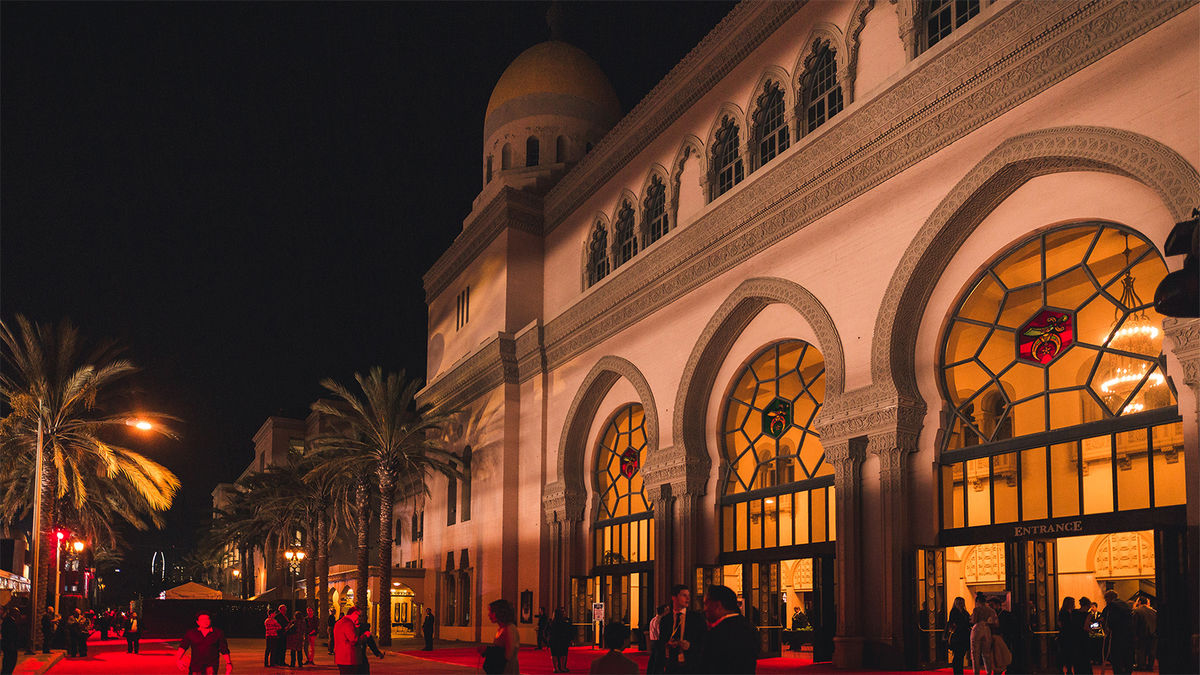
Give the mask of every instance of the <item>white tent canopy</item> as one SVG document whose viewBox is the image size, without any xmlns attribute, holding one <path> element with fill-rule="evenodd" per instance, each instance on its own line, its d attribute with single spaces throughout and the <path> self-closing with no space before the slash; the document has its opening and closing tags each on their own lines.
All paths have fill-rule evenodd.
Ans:
<svg viewBox="0 0 1200 675">
<path fill-rule="evenodd" d="M 221 591 L 207 587 L 201 584 L 194 582 L 189 582 L 182 585 L 169 589 L 164 592 L 165 599 L 222 599 L 223 596 Z"/>
</svg>

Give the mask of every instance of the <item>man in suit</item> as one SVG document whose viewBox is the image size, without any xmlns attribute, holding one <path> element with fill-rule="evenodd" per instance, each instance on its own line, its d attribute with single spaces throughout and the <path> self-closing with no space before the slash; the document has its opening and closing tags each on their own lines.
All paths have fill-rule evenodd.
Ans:
<svg viewBox="0 0 1200 675">
<path fill-rule="evenodd" d="M 703 614 L 689 608 L 691 599 L 690 591 L 686 585 L 678 584 L 671 588 L 671 612 L 660 620 L 660 638 L 658 642 L 664 653 L 665 672 L 669 674 L 700 672 L 701 648 L 707 626 Z"/>
<path fill-rule="evenodd" d="M 755 673 L 759 641 L 759 632 L 739 611 L 736 595 L 728 586 L 714 585 L 708 588 L 705 598 L 705 616 L 709 623 L 709 628 L 704 640 L 701 663 L 704 672 L 715 673 Z"/>
</svg>

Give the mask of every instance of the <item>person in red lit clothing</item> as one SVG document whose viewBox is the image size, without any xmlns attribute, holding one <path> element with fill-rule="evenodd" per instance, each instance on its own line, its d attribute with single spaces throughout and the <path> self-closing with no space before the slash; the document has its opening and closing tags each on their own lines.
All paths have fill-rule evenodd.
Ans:
<svg viewBox="0 0 1200 675">
<path fill-rule="evenodd" d="M 371 636 L 370 630 L 359 634 L 358 629 L 358 620 L 361 610 L 356 606 L 351 606 L 335 624 L 332 639 L 334 645 L 335 663 L 342 675 L 356 675 L 366 671 L 365 657 L 360 646 L 366 642 Z"/>
<path fill-rule="evenodd" d="M 211 617 L 205 613 L 199 613 L 196 618 L 197 628 L 191 629 L 183 636 L 176 654 L 177 666 L 181 672 L 203 675 L 217 675 L 220 655 L 224 655 L 226 666 L 225 675 L 231 675 L 233 671 L 232 661 L 227 641 L 222 631 L 211 626 Z M 189 647 L 192 651 L 190 661 L 185 665 L 184 656 Z"/>
</svg>

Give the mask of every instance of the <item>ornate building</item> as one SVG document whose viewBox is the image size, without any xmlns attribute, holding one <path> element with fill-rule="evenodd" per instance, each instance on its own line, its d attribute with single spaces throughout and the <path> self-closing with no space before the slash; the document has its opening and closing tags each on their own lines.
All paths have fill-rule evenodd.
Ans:
<svg viewBox="0 0 1200 675">
<path fill-rule="evenodd" d="M 1016 650 L 1030 669 L 1050 662 L 1056 609 L 1064 596 L 1148 596 L 1158 608 L 1163 669 L 1195 671 L 1196 602 L 1196 550 L 1200 507 L 1197 443 L 1200 324 L 1160 317 L 1150 303 L 1158 280 L 1182 262 L 1161 255 L 1166 234 L 1200 202 L 1200 109 L 1196 2 L 1095 0 L 833 0 L 739 4 L 637 107 L 622 117 L 607 79 L 582 51 L 558 41 L 535 45 L 515 60 L 497 83 L 485 114 L 481 191 L 459 236 L 425 276 L 429 318 L 428 379 L 422 402 L 464 410 L 462 480 L 432 479 L 419 533 L 398 544 L 397 558 L 427 571 L 419 594 L 438 609 L 441 638 L 475 640 L 488 636 L 486 602 L 505 597 L 526 611 L 564 606 L 586 634 L 593 604 L 641 629 L 673 583 L 730 585 L 762 632 L 764 654 L 779 653 L 798 640 L 777 628 L 800 607 L 814 624 L 803 655 L 842 666 L 894 667 L 939 661 L 938 630 L 950 601 L 977 591 L 998 593 L 1038 634 Z"/>
</svg>

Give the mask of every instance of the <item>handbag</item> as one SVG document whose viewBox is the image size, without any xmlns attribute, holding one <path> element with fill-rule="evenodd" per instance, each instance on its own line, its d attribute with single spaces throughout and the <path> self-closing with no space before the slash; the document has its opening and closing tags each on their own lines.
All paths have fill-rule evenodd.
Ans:
<svg viewBox="0 0 1200 675">
<path fill-rule="evenodd" d="M 493 645 L 485 648 L 484 652 L 483 671 L 489 675 L 497 675 L 503 672 L 507 663 L 507 659 L 505 655 L 505 651 L 501 646 Z"/>
</svg>

